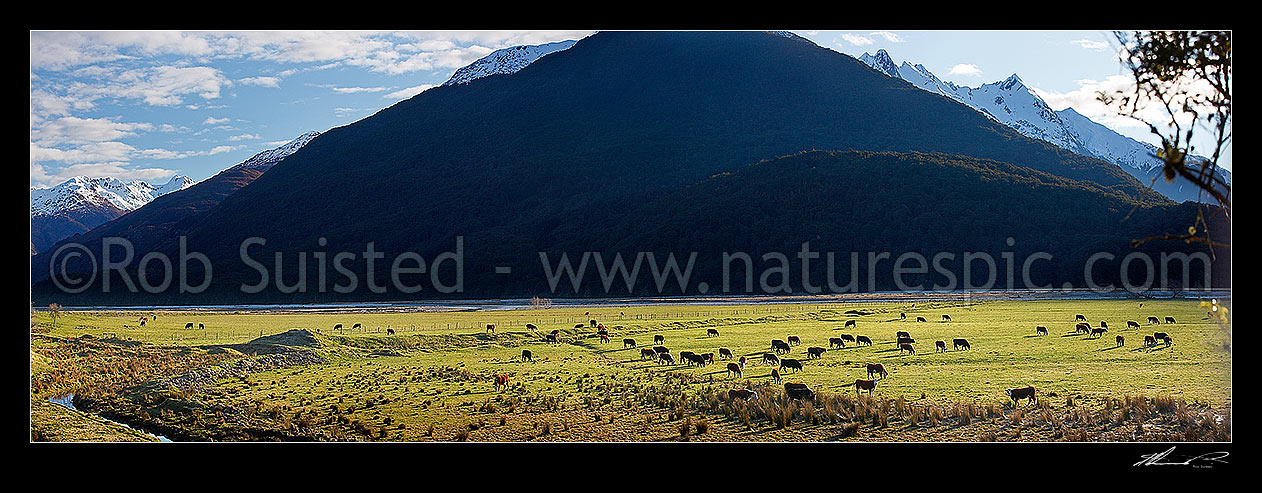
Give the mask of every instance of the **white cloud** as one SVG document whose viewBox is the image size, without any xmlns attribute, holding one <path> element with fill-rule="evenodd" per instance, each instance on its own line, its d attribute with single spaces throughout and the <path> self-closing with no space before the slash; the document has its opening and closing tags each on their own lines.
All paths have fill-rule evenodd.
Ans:
<svg viewBox="0 0 1262 493">
<path fill-rule="evenodd" d="M 892 32 L 886 31 L 876 31 L 869 34 L 873 36 L 878 36 L 884 38 L 887 42 L 898 43 L 906 41 L 897 34 Z"/>
<path fill-rule="evenodd" d="M 264 87 L 277 88 L 279 87 L 280 77 L 262 76 L 256 77 L 249 77 L 237 80 L 238 82 L 244 85 L 252 85 Z"/>
<path fill-rule="evenodd" d="M 949 69 L 948 75 L 978 76 L 982 73 L 979 67 L 973 64 L 958 64 Z"/>
<path fill-rule="evenodd" d="M 1087 50 L 1098 51 L 1103 51 L 1108 50 L 1109 44 L 1105 42 L 1083 39 L 1071 41 L 1076 44 Z"/>
<path fill-rule="evenodd" d="M 339 93 L 349 94 L 367 92 L 381 92 L 389 89 L 385 87 L 331 87 L 332 90 Z"/>
<path fill-rule="evenodd" d="M 230 121 L 230 118 L 221 118 L 207 117 L 203 122 L 203 124 L 210 125 L 215 125 L 228 122 Z"/>
<path fill-rule="evenodd" d="M 403 89 L 384 95 L 383 98 L 401 100 L 410 98 L 418 94 L 435 86 L 432 84 L 422 84 L 424 85 L 415 86 Z"/>
<path fill-rule="evenodd" d="M 227 139 L 230 141 L 253 140 L 256 140 L 261 138 L 258 134 L 250 134 L 246 133 L 248 134 L 243 134 L 239 135 L 231 136 Z"/>
<path fill-rule="evenodd" d="M 46 122 L 36 127 L 31 128 L 31 140 L 45 145 L 80 144 L 111 141 L 133 135 L 139 131 L 148 131 L 154 128 L 152 124 L 146 123 L 136 123 L 116 122 L 112 120 L 103 118 L 83 118 L 69 116 Z"/>
<path fill-rule="evenodd" d="M 873 39 L 863 36 L 846 33 L 841 35 L 844 40 L 852 45 L 857 46 L 864 46 L 869 45 L 874 43 Z"/>
</svg>

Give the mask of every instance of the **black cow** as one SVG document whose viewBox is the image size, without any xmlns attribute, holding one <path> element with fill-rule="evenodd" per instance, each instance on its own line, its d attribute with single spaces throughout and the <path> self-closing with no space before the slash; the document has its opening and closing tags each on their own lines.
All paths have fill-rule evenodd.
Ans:
<svg viewBox="0 0 1262 493">
<path fill-rule="evenodd" d="M 1155 332 L 1153 336 L 1157 341 L 1160 341 L 1168 337 L 1168 334 L 1163 332 Z"/>
<path fill-rule="evenodd" d="M 719 331 L 715 330 L 717 329 L 709 328 L 711 329 L 707 329 L 707 335 L 708 337 L 713 336 L 720 336 Z"/>
<path fill-rule="evenodd" d="M 944 315 L 946 314 L 942 315 L 942 321 L 944 322 L 948 322 L 952 321 L 951 317 L 948 315 Z"/>
<path fill-rule="evenodd" d="M 1140 326 L 1139 322 L 1133 321 L 1127 321 L 1127 328 L 1139 328 Z"/>
<path fill-rule="evenodd" d="M 877 363 L 870 363 L 865 366 L 868 373 L 869 380 L 875 375 L 879 375 L 882 379 L 888 377 L 888 373 L 886 369 L 883 364 Z"/>
<path fill-rule="evenodd" d="M 1078 323 L 1075 327 L 1075 333 L 1090 333 L 1091 327 L 1086 323 Z"/>
<path fill-rule="evenodd" d="M 850 320 L 846 321 L 843 328 L 856 327 L 856 321 L 854 320 Z"/>
<path fill-rule="evenodd" d="M 827 348 L 819 347 L 809 347 L 808 350 L 808 359 L 815 358 L 820 358 Z"/>
<path fill-rule="evenodd" d="M 353 325 L 351 329 L 352 331 L 358 329 L 362 329 L 362 327 L 360 323 L 357 323 Z"/>
<path fill-rule="evenodd" d="M 1086 320 L 1085 316 L 1081 314 L 1077 314 L 1076 316 L 1075 314 L 1075 321 L 1084 321 Z"/>
<path fill-rule="evenodd" d="M 391 328 L 387 328 L 387 331 L 386 331 L 388 335 L 395 335 L 395 331 Z"/>
<path fill-rule="evenodd" d="M 768 353 L 764 353 L 762 358 L 763 364 L 768 364 L 774 366 L 779 366 L 780 362 L 779 357 L 774 354 Z"/>
<path fill-rule="evenodd" d="M 660 335 L 655 335 L 654 338 L 654 344 L 663 344 L 664 342 L 664 336 Z"/>
<path fill-rule="evenodd" d="M 200 323 L 198 323 L 198 329 L 200 330 L 204 330 L 205 328 L 204 324 Z"/>
<path fill-rule="evenodd" d="M 787 339 L 788 343 L 792 345 L 799 345 L 802 343 L 801 342 L 798 336 L 788 336 Z"/>
<path fill-rule="evenodd" d="M 869 337 L 860 335 L 856 337 L 856 344 L 860 345 L 864 345 L 871 346 L 872 342 Z"/>
<path fill-rule="evenodd" d="M 785 392 L 787 397 L 791 399 L 804 399 L 814 401 L 815 399 L 815 393 L 806 384 L 798 383 L 785 383 Z"/>
<path fill-rule="evenodd" d="M 900 354 L 905 351 L 909 352 L 910 354 L 915 355 L 916 353 L 914 347 L 910 344 L 904 343 L 900 343 L 899 347 L 900 349 Z"/>
<path fill-rule="evenodd" d="M 681 353 L 681 362 L 684 362 L 690 365 L 690 366 L 695 363 L 698 366 L 704 367 L 707 361 L 700 355 L 690 353 L 686 354 Z"/>
<path fill-rule="evenodd" d="M 627 338 L 629 339 L 624 339 L 624 348 L 630 347 L 633 348 L 637 347 L 636 346 L 636 341 L 633 339 L 631 339 Z"/>
<path fill-rule="evenodd" d="M 1155 316 L 1151 316 L 1147 319 L 1150 324 L 1160 324 L 1160 320 L 1156 317 Z"/>
<path fill-rule="evenodd" d="M 1144 346 L 1148 347 L 1149 346 L 1154 346 L 1156 343 L 1156 338 L 1152 336 L 1145 335 L 1144 338 Z"/>
<path fill-rule="evenodd" d="M 1167 317 L 1169 316 L 1165 317 L 1165 323 L 1170 324 L 1174 324 L 1176 323 L 1174 318 L 1172 317 Z"/>
<path fill-rule="evenodd" d="M 1168 335 L 1160 339 L 1166 343 L 1164 344 L 1168 347 L 1172 345 L 1172 338 Z"/>
<path fill-rule="evenodd" d="M 877 381 L 869 379 L 869 380 L 858 379 L 855 381 L 856 395 L 857 397 L 861 390 L 867 390 L 870 396 L 875 389 L 877 385 Z"/>
<path fill-rule="evenodd" d="M 896 333 L 896 338 L 909 338 L 911 337 L 908 332 L 904 331 L 900 331 Z"/>
<path fill-rule="evenodd" d="M 1103 328 L 1092 328 L 1089 337 L 1098 337 L 1102 336 L 1106 331 L 1107 333 L 1107 329 Z"/>
<path fill-rule="evenodd" d="M 595 319 L 589 321 L 591 326 L 591 327 L 595 328 L 598 324 L 597 320 L 593 320 Z"/>
<path fill-rule="evenodd" d="M 336 324 L 333 328 L 333 330 L 342 330 L 343 327 L 342 324 Z M 188 328 L 191 328 L 191 324 L 190 323 Z"/>
<path fill-rule="evenodd" d="M 192 329 L 194 325 L 193 323 L 187 323 L 185 328 L 188 329 Z M 338 325 L 338 326 L 334 328 L 340 328 L 340 325 Z"/>
<path fill-rule="evenodd" d="M 539 329 L 535 325 L 531 323 L 527 323 L 524 327 L 528 330 L 532 330 L 533 331 Z"/>
<path fill-rule="evenodd" d="M 556 344 L 560 343 L 559 342 L 557 335 L 553 333 L 552 333 L 545 335 L 545 342 Z"/>
<path fill-rule="evenodd" d="M 527 350 L 523 350 L 521 356 L 521 360 L 522 362 L 529 361 L 533 362 L 532 354 L 531 351 Z"/>
<path fill-rule="evenodd" d="M 945 352 L 946 350 L 946 345 L 944 341 L 938 340 L 940 341 L 936 341 L 936 347 L 935 351 L 940 351 Z"/>
<path fill-rule="evenodd" d="M 690 351 L 682 351 L 679 353 L 681 361 L 685 361 L 689 359 L 690 357 L 695 355 L 696 354 Z"/>
<path fill-rule="evenodd" d="M 803 365 L 798 359 L 781 359 L 780 368 L 792 368 L 796 370 L 803 370 Z"/>
<path fill-rule="evenodd" d="M 905 312 L 900 312 L 900 319 L 906 319 L 906 315 Z"/>
<path fill-rule="evenodd" d="M 840 337 L 843 341 L 848 341 L 852 343 L 854 343 L 856 340 L 854 336 L 846 334 L 841 334 Z"/>
<path fill-rule="evenodd" d="M 733 358 L 733 354 L 730 349 L 724 348 L 719 348 L 718 352 L 720 359 L 729 359 L 729 360 Z"/>
<path fill-rule="evenodd" d="M 714 359 L 714 353 L 705 353 L 700 355 L 707 363 L 712 363 Z"/>
<path fill-rule="evenodd" d="M 657 353 L 652 349 L 647 348 L 643 348 L 641 351 L 641 360 L 648 358 L 652 359 L 656 359 Z"/>
<path fill-rule="evenodd" d="M 782 382 L 780 374 L 778 370 L 773 368 L 771 375 L 773 379 L 774 380 L 778 383 Z"/>
<path fill-rule="evenodd" d="M 668 353 L 658 353 L 658 364 L 667 364 L 674 365 L 675 362 L 672 356 Z"/>
<path fill-rule="evenodd" d="M 953 339 L 953 349 L 958 350 L 962 348 L 966 350 L 971 350 L 971 346 L 967 340 L 962 338 Z"/>
<path fill-rule="evenodd" d="M 901 337 L 897 340 L 897 344 L 901 345 L 906 344 L 911 344 L 916 342 L 915 340 L 909 337 Z"/>
<path fill-rule="evenodd" d="M 486 327 L 486 332 L 492 333 L 495 332 L 495 328 L 496 328 L 495 324 L 487 324 Z"/>
<path fill-rule="evenodd" d="M 1048 331 L 1046 327 L 1040 326 L 1036 326 L 1036 335 L 1048 335 Z"/>
<path fill-rule="evenodd" d="M 830 344 L 830 348 L 835 347 L 844 348 L 844 341 L 840 338 L 835 337 L 829 339 Z"/>
<path fill-rule="evenodd" d="M 783 352 L 787 353 L 791 352 L 791 348 L 788 344 L 783 341 L 777 340 L 772 340 L 772 347 L 778 355 L 783 349 Z"/>
<path fill-rule="evenodd" d="M 576 329 L 581 329 L 585 327 L 585 325 L 581 323 L 574 325 L 575 330 Z"/>
<path fill-rule="evenodd" d="M 1028 399 L 1032 404 L 1037 404 L 1036 392 L 1034 386 L 1029 386 L 1022 388 L 1006 389 L 1006 394 L 1014 401 L 1014 405 L 1018 405 L 1020 399 Z"/>
<path fill-rule="evenodd" d="M 1124 338 L 1122 335 L 1118 335 L 1117 337 L 1116 335 L 1116 347 L 1120 347 L 1124 346 Z"/>
<path fill-rule="evenodd" d="M 655 346 L 653 349 L 656 353 L 660 354 L 665 353 L 669 354 L 669 349 L 663 346 Z"/>
<path fill-rule="evenodd" d="M 916 320 L 918 321 L 916 322 L 927 322 L 927 321 L 924 317 L 920 317 L 918 316 Z"/>
</svg>

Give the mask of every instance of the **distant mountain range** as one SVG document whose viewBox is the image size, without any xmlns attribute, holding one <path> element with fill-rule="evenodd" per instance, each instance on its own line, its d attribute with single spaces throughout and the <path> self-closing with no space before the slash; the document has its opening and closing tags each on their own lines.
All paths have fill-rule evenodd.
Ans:
<svg viewBox="0 0 1262 493">
<path fill-rule="evenodd" d="M 882 49 L 873 54 L 865 53 L 858 58 L 874 69 L 888 76 L 906 81 L 921 89 L 956 100 L 1029 137 L 1043 140 L 1077 153 L 1098 158 L 1117 165 L 1146 185 L 1153 183 L 1154 189 L 1175 201 L 1197 200 L 1208 201 L 1210 197 L 1197 194 L 1201 191 L 1182 180 L 1170 184 L 1160 178 L 1162 161 L 1156 157 L 1157 147 L 1122 135 L 1080 114 L 1072 108 L 1056 111 L 1052 110 L 1043 99 L 1025 85 L 1016 73 L 1004 80 L 972 88 L 941 80 L 922 65 L 904 61 L 901 65 L 895 64 L 887 51 Z M 1230 171 L 1220 170 L 1224 180 L 1230 184 Z"/>
<path fill-rule="evenodd" d="M 175 175 L 164 185 L 156 186 L 142 180 L 123 181 L 112 177 L 96 177 L 77 176 L 50 188 L 30 188 L 31 252 L 42 251 L 63 238 L 83 232 L 143 206 L 158 197 L 187 188 L 194 182 L 186 176 Z"/>
<path fill-rule="evenodd" d="M 936 95 L 877 72 L 856 59 L 777 32 L 600 32 L 537 59 L 526 68 L 433 88 L 361 120 L 320 134 L 245 185 L 224 186 L 190 215 L 176 202 L 208 191 L 215 178 L 166 197 L 78 239 L 98 252 L 101 237 L 114 233 L 145 238 L 138 250 L 159 251 L 177 259 L 180 236 L 213 263 L 214 277 L 206 292 L 153 294 L 92 290 L 68 298 L 35 272 L 32 298 L 68 304 L 262 303 L 490 296 L 602 296 L 599 277 L 592 274 L 580 288 L 549 293 L 538 252 L 652 253 L 796 251 L 803 241 L 822 251 L 989 251 L 997 259 L 1007 236 L 1016 237 L 1018 251 L 1041 250 L 1056 259 L 1033 266 L 1039 284 L 1081 285 L 1084 261 L 1093 252 L 1128 253 L 1135 235 L 1180 231 L 1190 224 L 1196 209 L 1158 196 L 1140 197 L 1146 186 L 1119 166 L 1030 137 L 953 98 Z M 339 265 L 360 276 L 348 291 L 315 288 L 316 278 L 341 285 L 345 279 L 307 259 L 305 290 L 283 290 L 270 282 L 261 293 L 243 293 L 241 286 L 259 282 L 257 269 L 241 262 L 243 240 L 266 238 L 249 252 L 253 259 L 285 260 L 284 283 L 297 280 L 295 252 L 363 252 L 367 243 L 390 255 L 411 251 L 428 260 L 454 249 L 460 236 L 465 267 L 463 291 L 378 292 L 371 287 L 391 285 L 388 258 L 366 283 L 366 260 L 358 255 Z M 511 278 L 493 272 L 492 265 L 514 266 Z M 1199 251 L 1204 248 L 1179 242 L 1172 250 Z M 1229 252 L 1219 252 L 1215 266 L 1228 265 Z M 634 294 L 646 294 L 652 283 L 644 280 Z M 70 260 L 66 271 L 91 267 Z M 48 265 L 49 258 L 37 255 L 31 265 Z M 876 289 L 895 289 L 884 276 Z M 1095 279 L 1117 285 L 1116 274 Z"/>
<path fill-rule="evenodd" d="M 155 187 L 140 180 L 125 182 L 109 177 L 94 178 L 76 177 L 51 189 L 31 189 L 31 244 L 32 254 L 45 251 L 61 241 L 78 235 L 93 236 L 87 233 L 95 229 L 116 232 L 127 229 L 105 224 L 127 215 L 129 219 L 119 225 L 136 224 L 152 219 L 152 211 L 163 206 L 172 206 L 184 214 L 204 209 L 207 204 L 197 206 L 184 202 L 202 190 L 224 187 L 229 182 L 227 189 L 234 190 L 246 184 L 317 136 L 320 132 L 309 132 L 277 148 L 261 152 L 250 158 L 197 185 L 188 177 L 177 175 L 163 186 Z M 136 213 L 159 198 L 173 196 L 159 201 L 160 205 L 140 214 Z M 198 190 L 186 193 L 181 192 L 203 184 Z M 153 229 L 154 224 L 149 224 L 147 229 Z"/>
</svg>

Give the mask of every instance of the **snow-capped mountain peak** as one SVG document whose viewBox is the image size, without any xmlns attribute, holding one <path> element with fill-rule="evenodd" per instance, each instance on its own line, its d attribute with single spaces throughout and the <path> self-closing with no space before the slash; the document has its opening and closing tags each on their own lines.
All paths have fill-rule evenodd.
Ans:
<svg viewBox="0 0 1262 493">
<path fill-rule="evenodd" d="M 511 74 L 520 70 L 544 56 L 567 49 L 576 44 L 576 39 L 537 45 L 521 45 L 497 50 L 470 64 L 457 70 L 443 86 L 466 84 L 475 80 L 492 75 Z"/>
<path fill-rule="evenodd" d="M 897 65 L 891 59 L 887 51 L 883 49 L 879 49 L 874 56 L 865 52 L 860 58 L 860 60 L 877 70 L 891 77 L 899 77 Z"/>
<path fill-rule="evenodd" d="M 265 171 L 288 156 L 296 152 L 321 133 L 317 131 L 310 131 L 279 147 L 261 152 L 241 163 L 234 166 L 228 169 L 256 169 L 260 171 Z"/>
<path fill-rule="evenodd" d="M 51 188 L 32 188 L 30 192 L 32 215 L 55 215 L 78 209 L 100 207 L 126 212 L 137 209 L 159 196 L 186 188 L 194 183 L 186 176 L 176 175 L 165 184 L 157 187 L 142 180 L 123 181 L 113 177 L 96 177 L 76 176 Z"/>
</svg>

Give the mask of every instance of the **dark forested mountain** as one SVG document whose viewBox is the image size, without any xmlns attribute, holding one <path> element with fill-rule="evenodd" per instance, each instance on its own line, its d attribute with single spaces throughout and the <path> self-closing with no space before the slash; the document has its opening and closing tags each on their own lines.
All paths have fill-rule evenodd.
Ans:
<svg viewBox="0 0 1262 493">
<path fill-rule="evenodd" d="M 285 252 L 290 276 L 297 267 L 294 252 L 364 252 L 366 243 L 387 254 L 386 265 L 399 252 L 416 252 L 426 259 L 455 249 L 456 236 L 462 236 L 466 281 L 461 297 L 545 294 L 539 251 L 677 251 L 676 246 L 709 251 L 811 243 L 816 250 L 915 250 L 994 241 L 990 231 L 1040 232 L 1040 238 L 1067 237 L 1076 254 L 1095 244 L 1124 244 L 1129 238 L 1110 221 L 1136 204 L 1124 199 L 1144 186 L 1116 166 L 1028 138 L 957 102 L 885 76 L 854 59 L 803 40 L 754 32 L 601 32 L 515 72 L 429 90 L 353 124 L 329 130 L 181 229 L 191 249 L 206 254 L 214 264 L 213 284 L 205 293 L 182 297 L 172 295 L 96 294 L 75 299 L 124 303 L 273 302 L 443 296 L 432 289 L 409 295 L 371 293 L 365 283 L 363 256 L 345 264 L 362 278 L 353 292 L 242 293 L 241 286 L 258 282 L 258 273 L 239 258 L 244 238 L 266 238 L 249 256 L 270 263 L 274 252 Z M 889 151 L 905 154 L 822 154 L 847 165 L 809 172 L 755 162 L 815 149 Z M 1152 227 L 1186 212 L 1157 197 L 1141 206 L 1152 213 Z M 513 265 L 511 279 L 490 274 L 493 265 Z M 1042 240 L 1022 238 L 1017 246 L 1042 247 Z M 56 294 L 44 283 L 33 288 L 37 295 Z M 159 248 L 176 256 L 171 237 Z M 317 276 L 309 255 L 309 279 Z"/>
</svg>

